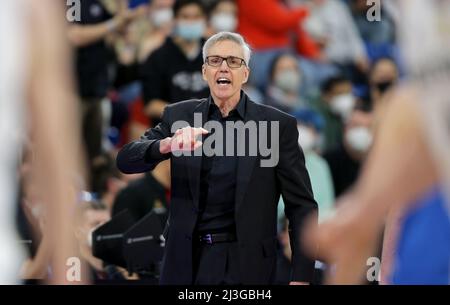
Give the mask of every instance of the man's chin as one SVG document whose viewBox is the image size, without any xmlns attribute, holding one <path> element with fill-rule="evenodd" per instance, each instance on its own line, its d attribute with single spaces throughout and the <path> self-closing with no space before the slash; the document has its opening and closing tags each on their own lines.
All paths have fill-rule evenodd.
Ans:
<svg viewBox="0 0 450 305">
<path fill-rule="evenodd" d="M 236 93 L 231 90 L 216 90 L 214 93 L 215 97 L 221 100 L 228 100 L 232 98 L 235 94 Z"/>
</svg>

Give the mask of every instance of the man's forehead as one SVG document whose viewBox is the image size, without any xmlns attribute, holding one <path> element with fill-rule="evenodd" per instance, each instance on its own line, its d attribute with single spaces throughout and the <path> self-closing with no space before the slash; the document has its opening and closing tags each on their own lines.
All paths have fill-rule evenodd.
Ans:
<svg viewBox="0 0 450 305">
<path fill-rule="evenodd" d="M 208 52 L 208 56 L 215 55 L 221 56 L 225 57 L 232 56 L 244 58 L 244 51 L 242 46 L 241 46 L 237 43 L 230 40 L 223 40 L 225 41 L 220 41 L 211 46 Z"/>
</svg>

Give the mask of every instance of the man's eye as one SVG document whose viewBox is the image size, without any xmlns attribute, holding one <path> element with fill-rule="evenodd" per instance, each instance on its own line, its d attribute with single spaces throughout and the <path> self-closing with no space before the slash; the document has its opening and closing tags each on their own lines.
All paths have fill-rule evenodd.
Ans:
<svg viewBox="0 0 450 305">
<path fill-rule="evenodd" d="M 211 58 L 210 61 L 212 64 L 216 64 L 220 63 L 221 59 L 219 58 Z"/>
<path fill-rule="evenodd" d="M 230 63 L 234 65 L 240 64 L 240 59 L 232 57 L 230 59 Z"/>
</svg>

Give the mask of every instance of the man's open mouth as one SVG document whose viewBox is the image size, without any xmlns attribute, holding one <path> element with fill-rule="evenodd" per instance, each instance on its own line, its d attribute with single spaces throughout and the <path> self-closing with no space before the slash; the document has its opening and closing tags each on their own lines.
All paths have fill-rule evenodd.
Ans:
<svg viewBox="0 0 450 305">
<path fill-rule="evenodd" d="M 231 84 L 231 81 L 227 78 L 218 78 L 216 82 L 219 85 L 226 85 Z"/>
</svg>

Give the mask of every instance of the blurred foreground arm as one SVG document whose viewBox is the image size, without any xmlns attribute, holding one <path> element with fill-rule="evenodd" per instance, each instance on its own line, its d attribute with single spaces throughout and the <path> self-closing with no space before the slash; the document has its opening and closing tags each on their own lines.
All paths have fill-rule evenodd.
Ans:
<svg viewBox="0 0 450 305">
<path fill-rule="evenodd" d="M 406 204 L 411 202 L 437 182 L 437 173 L 426 140 L 425 132 L 416 98 L 413 91 L 401 90 L 387 97 L 387 108 L 377 131 L 375 143 L 356 186 L 350 193 L 339 199 L 337 212 L 335 216 L 318 227 L 310 224 L 308 232 L 305 236 L 307 243 L 317 242 L 319 249 L 319 255 L 331 264 L 335 264 L 336 268 L 328 275 L 327 282 L 333 284 L 351 284 L 360 283 L 365 275 L 367 259 L 375 253 L 379 234 L 382 230 L 385 219 L 392 208 L 401 208 Z"/>
<path fill-rule="evenodd" d="M 71 283 L 66 276 L 66 262 L 69 257 L 79 257 L 75 241 L 73 224 L 74 212 L 77 199 L 83 179 L 82 153 L 80 137 L 79 116 L 73 85 L 69 45 L 66 34 L 66 29 L 61 19 L 63 12 L 62 6 L 57 5 L 51 0 L 29 1 L 32 14 L 30 22 L 30 63 L 28 107 L 35 154 L 34 170 L 37 184 L 48 207 L 47 220 L 44 233 L 47 237 L 52 269 L 51 283 Z"/>
</svg>

